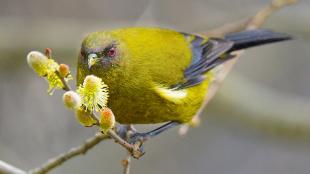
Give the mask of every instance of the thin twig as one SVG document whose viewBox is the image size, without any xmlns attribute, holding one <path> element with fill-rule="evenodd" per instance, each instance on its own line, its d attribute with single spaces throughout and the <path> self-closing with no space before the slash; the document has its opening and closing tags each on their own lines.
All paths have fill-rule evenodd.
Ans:
<svg viewBox="0 0 310 174">
<path fill-rule="evenodd" d="M 36 174 L 42 174 L 46 173 L 56 167 L 59 166 L 66 161 L 76 156 L 83 154 L 83 155 L 86 154 L 87 151 L 92 148 L 100 142 L 109 138 L 108 136 L 100 133 L 97 133 L 96 135 L 88 139 L 87 139 L 85 143 L 77 147 L 75 147 L 64 153 L 54 158 L 50 159 L 44 164 L 30 171 L 29 172 L 29 173 Z"/>
<path fill-rule="evenodd" d="M 127 156 L 123 161 L 122 159 L 122 164 L 124 168 L 123 167 L 124 171 L 123 169 L 123 174 L 130 174 L 131 157 L 131 154 L 128 152 L 127 151 Z M 134 129 L 133 125 L 127 125 L 126 139 L 128 142 L 130 138 L 133 133 L 133 129 Z"/>
<path fill-rule="evenodd" d="M 70 85 L 68 84 L 64 77 L 61 76 L 58 70 L 55 71 L 56 74 L 59 78 L 63 84 L 64 88 L 63 86 L 63 90 L 68 91 L 72 90 L 71 89 Z"/>
<path fill-rule="evenodd" d="M 26 174 L 26 172 L 20 169 L 5 162 L 0 160 L 0 173 L 3 174 Z"/>
<path fill-rule="evenodd" d="M 122 160 L 122 164 L 124 168 L 123 173 L 124 174 L 130 174 L 130 168 L 131 158 L 131 154 L 128 153 L 127 157 L 125 158 L 127 159 Z"/>
</svg>

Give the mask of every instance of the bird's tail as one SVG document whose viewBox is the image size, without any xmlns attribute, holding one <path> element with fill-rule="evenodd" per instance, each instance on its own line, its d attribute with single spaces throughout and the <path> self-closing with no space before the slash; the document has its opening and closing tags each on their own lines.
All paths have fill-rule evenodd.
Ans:
<svg viewBox="0 0 310 174">
<path fill-rule="evenodd" d="M 243 31 L 241 32 L 229 34 L 225 36 L 225 39 L 233 42 L 234 43 L 232 47 L 228 52 L 230 52 L 247 48 L 261 45 L 266 44 L 283 41 L 287 40 L 291 40 L 293 38 L 289 35 L 284 33 L 280 33 L 274 32 L 270 30 L 264 29 L 257 29 L 253 30 Z"/>
</svg>

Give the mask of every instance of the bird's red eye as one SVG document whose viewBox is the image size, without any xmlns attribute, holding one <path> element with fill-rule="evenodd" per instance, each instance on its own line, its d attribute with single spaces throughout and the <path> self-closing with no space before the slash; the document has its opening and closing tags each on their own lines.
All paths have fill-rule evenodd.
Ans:
<svg viewBox="0 0 310 174">
<path fill-rule="evenodd" d="M 116 50 L 113 46 L 111 49 L 110 48 L 107 54 L 109 57 L 114 57 L 116 54 Z"/>
</svg>

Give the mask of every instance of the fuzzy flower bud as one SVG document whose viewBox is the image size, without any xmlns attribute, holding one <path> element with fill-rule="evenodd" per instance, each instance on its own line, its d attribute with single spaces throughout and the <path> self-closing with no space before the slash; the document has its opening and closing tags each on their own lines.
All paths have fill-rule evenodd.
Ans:
<svg viewBox="0 0 310 174">
<path fill-rule="evenodd" d="M 80 107 L 81 105 L 81 99 L 80 97 L 76 92 L 72 91 L 68 91 L 64 93 L 63 96 L 63 101 L 66 107 L 70 109 L 75 109 Z"/>
<path fill-rule="evenodd" d="M 46 70 L 47 68 L 48 60 L 47 56 L 46 56 L 40 52 L 36 51 L 31 51 L 27 56 L 27 62 L 30 67 L 40 76 L 42 77 L 46 75 L 47 74 Z"/>
<path fill-rule="evenodd" d="M 100 113 L 100 117 L 99 124 L 100 127 L 103 132 L 107 132 L 108 130 L 113 128 L 115 125 L 115 117 L 111 109 L 110 109 L 106 107 L 102 109 Z"/>
<path fill-rule="evenodd" d="M 51 51 L 52 50 L 48 49 L 46 51 L 46 55 L 42 54 L 41 52 L 35 51 L 31 51 L 27 56 L 27 61 L 29 65 L 39 76 L 44 77 L 45 77 L 49 84 L 49 87 L 47 91 L 50 95 L 52 95 L 54 90 L 57 89 L 62 89 L 64 86 L 61 80 L 57 74 L 56 71 L 58 71 L 60 67 L 60 66 L 55 60 L 51 58 Z M 68 72 L 66 77 L 63 77 L 66 82 L 73 79 L 72 78 L 72 77 Z M 67 68 L 68 70 L 69 72 L 69 68 Z M 60 72 L 59 73 L 61 76 Z"/>
<path fill-rule="evenodd" d="M 82 125 L 86 127 L 90 127 L 94 125 L 95 123 L 96 125 L 96 120 L 94 120 L 91 116 L 89 112 L 83 110 L 83 109 L 80 108 L 76 110 L 76 118 L 79 122 Z"/>
<path fill-rule="evenodd" d="M 83 84 L 78 87 L 77 92 L 81 97 L 82 101 L 83 108 L 91 112 L 95 111 L 99 112 L 102 108 L 106 106 L 108 99 L 108 87 L 102 80 L 102 79 L 97 77 L 93 75 L 88 75 L 84 80 Z"/>
<path fill-rule="evenodd" d="M 58 73 L 62 76 L 60 77 L 67 77 L 69 74 L 70 73 L 69 66 L 65 64 L 60 64 L 59 67 L 58 71 L 60 72 Z"/>
</svg>

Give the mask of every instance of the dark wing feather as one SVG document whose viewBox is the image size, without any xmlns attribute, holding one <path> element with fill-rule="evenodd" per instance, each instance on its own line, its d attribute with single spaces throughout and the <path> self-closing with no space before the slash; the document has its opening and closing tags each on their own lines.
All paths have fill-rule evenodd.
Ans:
<svg viewBox="0 0 310 174">
<path fill-rule="evenodd" d="M 184 81 L 172 86 L 174 90 L 175 89 L 182 89 L 190 87 L 201 83 L 204 79 L 203 73 L 204 74 L 213 68 L 235 57 L 229 52 L 238 50 L 261 45 L 276 42 L 288 40 L 293 39 L 290 35 L 283 33 L 277 33 L 269 30 L 263 29 L 258 29 L 254 30 L 240 32 L 231 34 L 225 36 L 225 39 L 221 39 L 211 38 L 207 41 L 201 37 L 185 33 L 181 33 L 185 36 L 183 37 L 189 38 L 189 42 L 191 43 L 193 56 L 192 62 L 187 68 L 184 72 Z"/>
<path fill-rule="evenodd" d="M 192 50 L 193 58 L 191 63 L 184 72 L 185 81 L 178 84 L 172 86 L 173 89 L 182 89 L 194 86 L 200 83 L 204 80 L 204 74 L 216 66 L 234 57 L 229 54 L 225 55 L 226 52 L 233 46 L 233 42 L 221 39 L 210 38 L 207 42 L 205 39 L 199 36 L 182 33 L 185 37 L 190 39 Z"/>
</svg>

